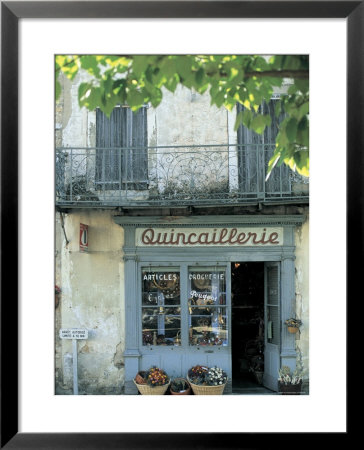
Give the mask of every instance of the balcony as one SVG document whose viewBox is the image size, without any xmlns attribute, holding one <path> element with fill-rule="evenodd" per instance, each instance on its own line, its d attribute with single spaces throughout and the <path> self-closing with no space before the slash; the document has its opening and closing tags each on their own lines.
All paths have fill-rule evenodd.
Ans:
<svg viewBox="0 0 364 450">
<path fill-rule="evenodd" d="M 275 168 L 266 182 L 266 174 L 267 166 L 274 149 L 274 144 L 235 145 L 154 146 L 139 148 L 134 147 L 126 148 L 57 148 L 55 173 L 56 205 L 61 208 L 84 207 L 161 207 L 237 205 L 246 205 L 257 203 L 273 204 L 286 203 L 307 203 L 309 196 L 308 179 L 297 175 L 284 165 Z"/>
</svg>

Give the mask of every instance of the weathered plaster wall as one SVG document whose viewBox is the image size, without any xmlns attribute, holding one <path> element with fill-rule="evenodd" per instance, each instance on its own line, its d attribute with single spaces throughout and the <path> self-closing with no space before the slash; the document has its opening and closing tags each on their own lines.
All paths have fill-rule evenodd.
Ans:
<svg viewBox="0 0 364 450">
<path fill-rule="evenodd" d="M 78 90 L 79 84 L 87 79 L 87 75 L 83 74 L 83 75 L 77 75 L 74 82 L 70 83 L 69 81 L 64 84 L 64 117 L 62 123 L 62 145 L 66 147 L 68 146 L 73 147 L 88 147 L 88 110 L 85 108 L 80 108 L 78 104 Z"/>
<path fill-rule="evenodd" d="M 194 145 L 217 144 L 223 144 L 228 142 L 228 111 L 224 108 L 219 109 L 215 106 L 210 106 L 210 97 L 208 93 L 200 95 L 184 87 L 178 87 L 174 94 L 163 88 L 163 99 L 160 105 L 156 109 L 150 108 L 150 112 L 148 112 L 148 121 L 155 122 L 156 130 L 157 145 Z M 155 114 L 155 121 L 151 116 Z"/>
<path fill-rule="evenodd" d="M 304 379 L 309 379 L 309 278 L 309 220 L 307 219 L 301 227 L 297 227 L 295 239 L 296 239 L 296 251 L 295 272 L 296 294 L 296 317 L 302 320 L 303 324 L 300 329 L 300 334 L 297 335 L 296 345 L 302 356 L 302 361 L 304 369 Z"/>
<path fill-rule="evenodd" d="M 61 340 L 59 337 L 59 329 L 62 328 L 61 306 L 62 302 L 62 293 L 55 297 L 55 313 L 54 317 L 55 323 L 55 382 L 56 386 L 63 385 L 62 357 L 62 345 Z M 62 242 L 63 232 L 61 226 L 60 215 L 56 213 L 55 220 L 55 284 L 59 287 L 61 286 L 62 268 Z"/>
<path fill-rule="evenodd" d="M 125 338 L 124 333 L 124 302 L 123 281 L 124 265 L 122 257 L 123 229 L 114 223 L 110 211 L 92 210 L 94 211 L 77 211 L 65 215 L 65 232 L 69 243 L 67 247 L 64 238 L 58 237 L 62 242 L 61 256 L 62 268 L 60 284 L 62 288 L 62 296 L 60 308 L 62 328 L 75 327 L 87 328 L 89 332 L 89 340 L 79 342 L 79 394 L 114 394 L 121 393 L 123 384 L 123 354 Z M 57 386 L 65 390 L 72 388 L 72 345 L 70 340 L 61 340 L 63 385 Z M 79 235 L 80 223 L 88 224 L 89 228 L 89 253 L 79 253 Z M 59 236 L 62 230 L 58 230 Z"/>
</svg>

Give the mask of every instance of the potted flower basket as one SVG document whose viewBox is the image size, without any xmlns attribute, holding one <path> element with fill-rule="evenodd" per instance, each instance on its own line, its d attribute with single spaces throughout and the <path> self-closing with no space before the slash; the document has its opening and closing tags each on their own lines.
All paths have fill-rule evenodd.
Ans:
<svg viewBox="0 0 364 450">
<path fill-rule="evenodd" d="M 145 377 L 146 372 L 144 371 L 139 371 L 135 377 L 135 382 L 140 385 L 143 384 L 143 385 L 147 383 L 146 376 Z"/>
<path fill-rule="evenodd" d="M 142 375 L 139 371 L 135 379 L 133 380 L 141 395 L 164 395 L 169 387 L 170 381 L 168 376 L 165 371 L 157 367 L 153 366 L 148 370 L 144 374 L 143 382 L 139 384 L 136 380 L 138 375 Z"/>
<path fill-rule="evenodd" d="M 297 384 L 285 384 L 281 382 L 279 382 L 279 392 L 283 395 L 299 395 L 301 394 L 302 384 L 302 380 Z"/>
<path fill-rule="evenodd" d="M 302 324 L 301 320 L 294 318 L 290 318 L 286 320 L 285 323 L 287 326 L 287 328 L 288 332 L 294 334 L 298 332 L 300 327 Z"/>
<path fill-rule="evenodd" d="M 192 390 L 195 395 L 222 395 L 227 382 L 227 376 L 225 372 L 220 368 L 216 367 L 210 368 L 203 366 L 198 365 L 189 369 L 187 379 L 191 386 Z"/>
<path fill-rule="evenodd" d="M 190 395 L 191 393 L 191 387 L 188 381 L 184 378 L 179 377 L 172 380 L 170 384 L 170 394 L 173 395 Z"/>
<path fill-rule="evenodd" d="M 298 368 L 291 374 L 291 369 L 287 366 L 283 366 L 279 371 L 278 383 L 279 385 L 279 392 L 283 395 L 300 395 L 302 387 L 302 371 Z"/>
</svg>

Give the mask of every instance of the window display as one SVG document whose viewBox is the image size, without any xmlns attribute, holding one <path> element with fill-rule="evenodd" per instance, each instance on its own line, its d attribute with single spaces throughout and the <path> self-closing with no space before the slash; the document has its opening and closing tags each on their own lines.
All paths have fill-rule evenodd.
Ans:
<svg viewBox="0 0 364 450">
<path fill-rule="evenodd" d="M 180 274 L 178 269 L 162 268 L 144 269 L 142 271 L 142 333 L 143 345 L 181 345 L 181 318 L 180 295 Z"/>
<path fill-rule="evenodd" d="M 186 267 L 181 271 L 180 267 L 167 268 L 155 267 L 142 268 L 142 346 L 182 346 L 182 336 L 184 345 L 195 346 L 228 346 L 228 321 L 226 287 L 226 267 Z M 183 295 L 181 299 L 181 284 Z"/>
<path fill-rule="evenodd" d="M 189 345 L 205 345 L 209 346 L 216 345 L 228 346 L 227 321 L 226 292 L 226 272 L 224 268 L 190 268 L 188 274 L 188 290 L 189 296 L 188 300 L 189 320 Z"/>
</svg>

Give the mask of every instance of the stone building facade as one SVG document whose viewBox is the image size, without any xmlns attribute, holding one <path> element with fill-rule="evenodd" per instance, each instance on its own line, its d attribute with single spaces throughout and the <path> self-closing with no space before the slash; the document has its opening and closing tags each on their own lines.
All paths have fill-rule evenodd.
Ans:
<svg viewBox="0 0 364 450">
<path fill-rule="evenodd" d="M 238 295 L 231 275 L 240 276 L 239 286 L 253 284 L 257 273 L 261 284 L 254 295 L 259 299 L 263 325 L 265 383 L 274 393 L 277 370 L 281 365 L 296 366 L 297 359 L 302 361 L 305 371 L 305 384 L 309 382 L 309 317 L 308 259 L 309 227 L 308 182 L 289 173 L 275 174 L 267 185 L 261 172 L 272 144 L 272 136 L 258 137 L 251 133 L 242 143 L 234 127 L 236 113 L 211 106 L 208 94 L 202 96 L 181 87 L 173 94 L 163 91 L 163 102 L 155 109 L 146 105 L 138 123 L 122 105 L 115 119 L 126 121 L 123 131 L 130 139 L 117 153 L 115 139 L 107 140 L 106 128 L 114 134 L 112 119 L 104 127 L 97 112 L 78 108 L 77 90 L 81 79 L 80 75 L 72 82 L 62 78 L 62 95 L 56 106 L 55 131 L 56 157 L 55 284 L 61 288 L 60 300 L 55 310 L 55 388 L 57 394 L 72 394 L 72 342 L 58 337 L 61 328 L 86 328 L 89 338 L 78 342 L 78 378 L 80 394 L 136 394 L 132 380 L 137 371 L 153 365 L 162 365 L 171 376 L 184 376 L 188 367 L 198 363 L 223 366 L 230 378 L 229 392 L 234 392 L 235 381 L 248 374 L 243 357 L 247 342 L 259 337 L 244 335 L 239 329 L 244 321 L 239 313 L 245 302 L 233 304 Z M 193 286 L 189 280 L 201 273 L 210 278 L 223 272 L 224 284 L 216 288 L 224 297 L 216 313 L 223 324 L 221 333 L 214 334 L 214 345 L 203 341 L 194 322 L 189 301 Z M 142 278 L 148 271 L 152 274 L 177 274 L 179 289 L 178 303 L 171 305 L 179 331 L 168 339 L 168 308 L 152 301 L 154 291 L 147 292 Z M 292 316 L 300 318 L 303 324 L 297 336 L 288 333 L 283 321 Z M 80 223 L 88 226 L 88 251 L 80 251 Z M 152 332 L 149 342 L 147 320 L 157 324 L 158 336 L 164 335 L 164 345 L 158 345 Z M 161 239 L 152 245 L 140 236 L 148 230 Z M 226 241 L 234 228 L 234 239 Z M 247 318 L 255 324 L 259 316 Z M 237 273 L 244 266 L 246 270 L 243 275 Z M 269 281 L 270 273 L 279 278 Z M 146 135 L 142 142 L 137 133 Z M 247 311 L 255 305 L 245 305 Z M 277 305 L 273 297 L 277 291 Z M 102 141 L 100 129 L 105 135 Z M 250 242 L 244 242 L 250 234 Z"/>
</svg>

